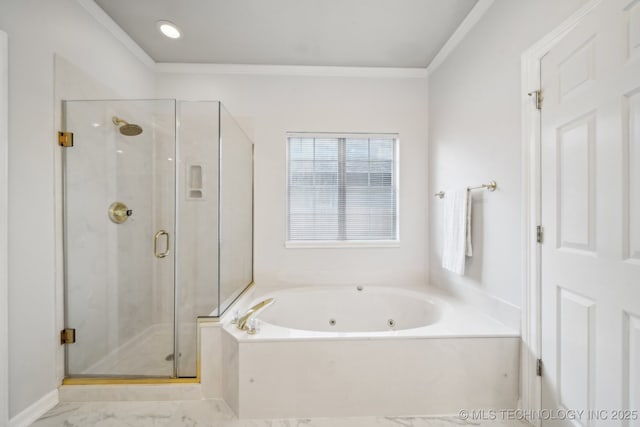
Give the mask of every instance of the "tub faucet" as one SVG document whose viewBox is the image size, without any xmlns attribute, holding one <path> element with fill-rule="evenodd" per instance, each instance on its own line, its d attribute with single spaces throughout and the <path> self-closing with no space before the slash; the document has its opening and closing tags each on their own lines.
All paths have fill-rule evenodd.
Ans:
<svg viewBox="0 0 640 427">
<path fill-rule="evenodd" d="M 256 328 L 250 325 L 250 321 L 260 312 L 275 302 L 274 298 L 269 298 L 258 303 L 247 310 L 243 315 L 238 318 L 237 323 L 237 328 L 247 332 L 249 334 L 254 334 L 257 332 Z"/>
</svg>

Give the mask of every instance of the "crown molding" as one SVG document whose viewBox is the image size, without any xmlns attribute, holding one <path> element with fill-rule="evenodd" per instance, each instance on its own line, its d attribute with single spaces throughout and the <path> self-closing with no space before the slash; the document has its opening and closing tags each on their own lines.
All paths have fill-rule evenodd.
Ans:
<svg viewBox="0 0 640 427">
<path fill-rule="evenodd" d="M 132 53 L 137 58 L 145 65 L 152 70 L 155 70 L 156 63 L 131 37 L 101 8 L 96 4 L 94 0 L 76 0 L 78 4 L 82 6 L 93 18 L 105 28 Z"/>
<path fill-rule="evenodd" d="M 204 64 L 182 63 L 157 63 L 155 70 L 160 73 L 208 74 L 247 75 L 290 76 L 329 77 L 353 77 L 376 78 L 427 78 L 426 68 L 397 68 L 375 67 L 348 67 L 326 66 L 304 66 L 229 64 Z"/>
</svg>

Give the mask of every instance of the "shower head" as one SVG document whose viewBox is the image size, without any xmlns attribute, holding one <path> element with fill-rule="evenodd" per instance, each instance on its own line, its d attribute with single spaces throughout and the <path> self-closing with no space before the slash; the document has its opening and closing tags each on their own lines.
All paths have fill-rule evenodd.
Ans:
<svg viewBox="0 0 640 427">
<path fill-rule="evenodd" d="M 120 133 L 126 136 L 135 136 L 141 134 L 143 131 L 139 125 L 135 124 L 131 124 L 120 118 L 113 116 L 112 120 L 115 125 L 119 127 Z"/>
</svg>

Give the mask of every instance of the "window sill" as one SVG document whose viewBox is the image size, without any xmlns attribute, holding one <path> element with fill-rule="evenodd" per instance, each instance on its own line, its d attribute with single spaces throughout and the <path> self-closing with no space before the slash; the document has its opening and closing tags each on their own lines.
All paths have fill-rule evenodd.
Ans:
<svg viewBox="0 0 640 427">
<path fill-rule="evenodd" d="M 400 241 L 375 241 L 373 240 L 369 241 L 365 240 L 361 241 L 351 240 L 353 241 L 285 241 L 285 248 L 297 248 L 301 249 L 310 248 L 396 248 L 400 247 Z"/>
</svg>

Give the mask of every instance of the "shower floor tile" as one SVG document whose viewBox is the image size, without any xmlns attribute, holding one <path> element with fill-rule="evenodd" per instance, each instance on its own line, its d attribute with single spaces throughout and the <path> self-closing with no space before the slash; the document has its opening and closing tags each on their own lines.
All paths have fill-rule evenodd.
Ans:
<svg viewBox="0 0 640 427">
<path fill-rule="evenodd" d="M 132 376 L 141 375 L 163 377 L 173 375 L 173 326 L 169 324 L 159 324 L 147 329 L 137 337 L 111 353 L 85 371 L 83 375 Z M 189 367 L 188 371 L 186 376 L 194 375 L 196 366 L 195 344 L 192 351 L 181 352 L 180 368 Z M 196 326 L 189 324 L 182 328 L 180 336 L 186 341 L 191 340 L 195 343 Z"/>
<path fill-rule="evenodd" d="M 457 417 L 370 417 L 291 419 L 270 420 L 264 419 L 238 420 L 222 400 L 199 400 L 193 401 L 146 402 L 109 402 L 61 403 L 45 414 L 31 426 L 36 427 L 94 427 L 118 427 L 122 426 L 141 427 L 156 427 L 160 426 L 177 427 L 386 427 L 459 427 L 463 426 L 494 427 L 528 427 L 528 424 L 515 420 L 465 421 Z"/>
</svg>

